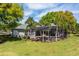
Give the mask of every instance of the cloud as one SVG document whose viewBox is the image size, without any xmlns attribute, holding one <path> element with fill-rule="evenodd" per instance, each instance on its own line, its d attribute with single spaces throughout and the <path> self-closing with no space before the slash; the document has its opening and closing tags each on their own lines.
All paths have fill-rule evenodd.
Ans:
<svg viewBox="0 0 79 59">
<path fill-rule="evenodd" d="M 25 16 L 29 16 L 34 12 L 31 10 L 27 10 L 25 11 L 24 12 L 24 18 Z"/>
<path fill-rule="evenodd" d="M 77 14 L 79 14 L 79 10 L 74 10 L 76 11 L 72 11 L 72 13 Z"/>
<path fill-rule="evenodd" d="M 37 16 L 35 17 L 41 17 L 45 15 L 46 13 L 47 15 L 47 12 L 43 12 L 41 13 Z"/>
<path fill-rule="evenodd" d="M 54 8 L 56 9 L 51 8 L 49 9 L 43 10 L 43 12 L 42 12 L 36 16 L 36 18 L 39 17 L 40 18 L 45 15 L 49 12 L 56 11 L 61 11 L 63 9 L 59 8 Z"/>
<path fill-rule="evenodd" d="M 59 11 L 70 11 L 74 14 L 79 14 L 79 10 L 75 10 L 71 9 L 72 10 L 68 9 L 66 9 L 61 7 L 59 8 L 52 9 L 52 8 L 44 11 L 37 15 L 36 17 L 41 17 L 45 15 L 49 12 L 51 12 L 54 11 L 52 12 Z"/>
<path fill-rule="evenodd" d="M 32 3 L 31 4 L 27 4 L 28 8 L 31 9 L 36 10 L 40 9 L 53 8 L 57 6 L 59 4 L 53 4 L 55 3 L 50 4 L 46 3 L 34 3 L 36 4 Z"/>
</svg>

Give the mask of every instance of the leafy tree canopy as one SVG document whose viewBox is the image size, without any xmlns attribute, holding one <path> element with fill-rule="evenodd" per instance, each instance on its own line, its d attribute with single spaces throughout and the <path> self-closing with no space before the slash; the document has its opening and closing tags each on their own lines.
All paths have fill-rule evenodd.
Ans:
<svg viewBox="0 0 79 59">
<path fill-rule="evenodd" d="M 39 23 L 46 26 L 50 26 L 51 24 L 52 23 L 53 23 L 64 29 L 69 30 L 67 31 L 71 30 L 71 31 L 75 30 L 76 22 L 76 21 L 75 17 L 74 17 L 72 12 L 68 11 L 59 11 L 55 12 L 49 12 L 45 15 L 43 16 L 39 22 L 41 22 Z"/>
<path fill-rule="evenodd" d="M 16 27 L 16 26 L 21 19 L 22 19 L 23 15 L 23 10 L 19 4 L 7 3 L 0 3 L 0 29 L 6 30 L 4 29 L 10 29 Z"/>
<path fill-rule="evenodd" d="M 25 29 L 29 29 L 37 26 L 35 25 L 38 25 L 38 23 L 34 21 L 33 17 L 28 17 L 28 18 L 25 23 L 27 24 L 27 28 Z"/>
</svg>

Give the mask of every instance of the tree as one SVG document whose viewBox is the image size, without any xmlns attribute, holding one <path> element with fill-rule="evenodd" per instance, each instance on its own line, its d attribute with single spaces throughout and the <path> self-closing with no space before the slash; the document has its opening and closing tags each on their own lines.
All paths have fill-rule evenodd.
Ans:
<svg viewBox="0 0 79 59">
<path fill-rule="evenodd" d="M 76 33 L 78 33 L 79 35 L 79 23 L 77 23 L 76 26 Z"/>
<path fill-rule="evenodd" d="M 74 17 L 72 12 L 68 11 L 60 11 L 56 12 L 49 12 L 45 15 L 43 16 L 39 22 L 43 25 L 48 26 L 50 26 L 51 23 L 53 23 L 57 25 L 63 29 L 64 29 L 70 32 L 70 31 L 74 31 L 76 26 L 76 21 L 75 17 Z"/>
<path fill-rule="evenodd" d="M 13 28 L 17 26 L 19 21 L 22 19 L 23 15 L 23 10 L 19 4 L 7 3 L 0 3 L 0 29 L 5 30 Z"/>
<path fill-rule="evenodd" d="M 68 18 L 66 19 L 68 23 L 68 29 L 72 32 L 76 31 L 76 25 L 77 23 L 75 17 L 74 17 L 72 12 L 68 11 L 65 12 L 66 16 L 65 18 Z"/>
<path fill-rule="evenodd" d="M 26 25 L 27 23 L 27 28 L 25 29 L 30 29 L 36 26 L 37 24 L 38 23 L 33 20 L 33 17 L 28 17 L 28 18 L 25 23 Z"/>
</svg>

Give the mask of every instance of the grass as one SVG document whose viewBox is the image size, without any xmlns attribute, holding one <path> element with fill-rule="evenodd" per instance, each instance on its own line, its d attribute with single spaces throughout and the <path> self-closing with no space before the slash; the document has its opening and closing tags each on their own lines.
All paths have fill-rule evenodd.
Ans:
<svg viewBox="0 0 79 59">
<path fill-rule="evenodd" d="M 36 42 L 28 40 L 27 41 L 23 40 L 12 41 L 8 41 L 4 43 L 0 44 L 0 55 L 3 56 L 78 56 L 79 54 L 79 37 L 71 35 L 70 37 L 64 40 L 62 40 L 55 42 L 48 43 L 46 42 Z"/>
</svg>

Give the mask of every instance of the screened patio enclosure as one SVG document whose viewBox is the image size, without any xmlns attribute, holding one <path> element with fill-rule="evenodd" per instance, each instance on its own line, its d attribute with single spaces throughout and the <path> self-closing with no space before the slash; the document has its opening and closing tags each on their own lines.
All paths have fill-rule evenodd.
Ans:
<svg viewBox="0 0 79 59">
<path fill-rule="evenodd" d="M 53 41 L 53 40 L 57 41 L 58 39 L 59 38 L 64 37 L 65 32 L 63 32 L 65 31 L 55 25 L 53 26 L 42 26 L 33 28 L 28 31 L 29 35 L 27 35 L 31 38 L 30 39 L 34 40 L 45 41 L 49 40 L 47 41 Z"/>
</svg>

